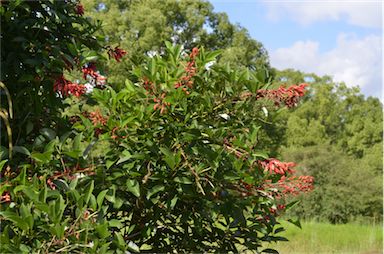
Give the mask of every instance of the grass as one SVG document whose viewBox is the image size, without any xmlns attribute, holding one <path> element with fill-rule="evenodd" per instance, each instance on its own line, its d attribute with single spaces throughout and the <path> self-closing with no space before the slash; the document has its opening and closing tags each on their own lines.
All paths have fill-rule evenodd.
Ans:
<svg viewBox="0 0 384 254">
<path fill-rule="evenodd" d="M 312 222 L 302 222 L 302 229 L 301 229 L 287 222 L 282 222 L 283 226 L 287 230 L 277 235 L 283 236 L 289 239 L 289 242 L 283 242 L 267 244 L 264 246 L 267 248 L 273 248 L 277 250 L 282 254 L 310 254 L 312 253 L 321 254 L 335 253 L 340 254 L 379 254 L 383 253 L 383 229 L 381 224 L 377 225 L 365 225 L 354 223 L 339 225 L 334 225 L 326 223 Z"/>
</svg>

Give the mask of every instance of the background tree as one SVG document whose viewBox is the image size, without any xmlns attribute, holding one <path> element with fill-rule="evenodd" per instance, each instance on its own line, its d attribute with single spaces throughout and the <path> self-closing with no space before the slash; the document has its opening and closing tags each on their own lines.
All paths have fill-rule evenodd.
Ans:
<svg viewBox="0 0 384 254">
<path fill-rule="evenodd" d="M 184 1 L 170 0 L 120 1 L 114 0 L 96 1 L 86 0 L 84 4 L 88 15 L 103 22 L 103 30 L 108 42 L 112 44 L 116 43 L 129 50 L 127 61 L 122 65 L 109 64 L 111 76 L 110 81 L 116 84 L 124 83 L 124 77 L 131 68 L 131 61 L 135 62 L 145 54 L 163 53 L 165 48 L 164 41 L 169 41 L 183 45 L 185 49 L 191 49 L 198 44 L 208 50 L 223 50 L 218 62 L 224 64 L 230 64 L 232 68 L 246 67 L 253 69 L 269 69 L 269 61 L 267 52 L 261 43 L 251 38 L 246 30 L 229 22 L 228 17 L 225 13 L 215 13 L 212 6 L 208 1 L 196 0 L 188 0 Z"/>
<path fill-rule="evenodd" d="M 300 169 L 303 173 L 315 176 L 316 180 L 314 192 L 303 198 L 302 204 L 296 208 L 296 213 L 304 217 L 323 219 L 333 222 L 346 222 L 360 217 L 381 218 L 382 214 L 382 194 L 380 190 L 382 183 L 382 137 L 383 133 L 382 116 L 382 104 L 378 99 L 361 95 L 357 88 L 349 88 L 343 83 L 335 84 L 329 76 L 319 77 L 314 74 L 308 74 L 288 69 L 283 71 L 276 71 L 276 81 L 288 84 L 305 81 L 309 83 L 309 92 L 302 101 L 301 106 L 289 112 L 282 112 L 279 117 L 283 124 L 287 126 L 280 135 L 281 141 L 285 144 L 280 151 L 285 159 L 295 161 L 300 165 Z"/>
</svg>

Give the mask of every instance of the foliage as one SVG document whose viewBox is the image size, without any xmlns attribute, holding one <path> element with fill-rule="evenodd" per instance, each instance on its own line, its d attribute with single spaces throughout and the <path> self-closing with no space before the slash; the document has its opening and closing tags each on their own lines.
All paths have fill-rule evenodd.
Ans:
<svg viewBox="0 0 384 254">
<path fill-rule="evenodd" d="M 29 46 L 9 46 L 9 54 L 21 54 L 14 57 L 5 54 L 4 59 L 18 68 L 6 69 L 2 78 L 10 89 L 17 117 L 11 131 L 26 126 L 26 132 L 20 130 L 12 152 L 3 147 L 0 166 L 2 171 L 0 188 L 1 252 L 33 253 L 68 252 L 106 253 L 145 252 L 171 252 L 238 251 L 238 247 L 260 251 L 262 242 L 285 241 L 279 234 L 283 229 L 276 219 L 293 204 L 285 201 L 290 194 L 312 190 L 313 178 L 308 176 L 292 176 L 294 164 L 268 157 L 269 143 L 262 143 L 265 126 L 272 126 L 276 107 L 273 102 L 259 96 L 267 91 L 269 77 L 265 69 L 250 70 L 206 65 L 217 61 L 219 52 L 194 47 L 188 55 L 181 47 L 166 43 L 163 54 L 146 58 L 133 66 L 120 90 L 108 86 L 103 75 L 96 69 L 106 63 L 101 51 L 107 50 L 110 58 L 120 61 L 127 52 L 119 47 L 101 46 L 100 38 L 93 37 L 96 27 L 87 19 L 83 17 L 84 9 L 80 3 L 72 1 L 33 2 L 18 1 L 2 3 L 1 9 L 7 32 L 22 24 L 28 28 L 36 26 L 38 32 L 29 34 L 23 30 L 21 34 Z M 303 95 L 304 85 L 288 89 L 270 90 L 271 95 L 279 92 L 279 101 L 295 101 Z M 37 99 L 39 106 L 32 110 L 24 105 L 30 102 Z M 26 102 L 18 100 L 23 93 L 31 93 Z M 12 42 L 16 36 L 12 31 L 6 41 Z M 27 75 L 28 79 L 20 79 L 20 75 Z M 83 79 L 84 85 L 74 79 Z M 274 252 L 268 248 L 263 252 Z"/>
<path fill-rule="evenodd" d="M 373 168 L 369 168 L 363 161 L 351 157 L 333 147 L 324 145 L 319 145 L 302 148 L 295 148 L 285 149 L 283 157 L 287 159 L 295 159 L 301 163 L 297 171 L 314 176 L 316 180 L 314 191 L 302 197 L 300 204 L 290 211 L 291 215 L 323 221 L 328 221 L 332 223 L 345 223 L 349 221 L 371 218 L 376 221 L 382 220 L 382 198 L 381 193 L 382 179 Z"/>
<path fill-rule="evenodd" d="M 196 0 L 153 0 L 137 1 L 102 0 L 96 1 L 86 0 L 84 4 L 88 15 L 103 22 L 103 33 L 108 39 L 108 43 L 119 44 L 124 48 L 129 49 L 129 54 L 124 63 L 118 65 L 113 62 L 108 63 L 110 74 L 110 82 L 116 85 L 122 84 L 126 77 L 127 72 L 132 69 L 132 63 L 140 63 L 143 55 L 161 54 L 165 49 L 164 41 L 171 41 L 176 44 L 182 45 L 187 51 L 196 46 L 202 46 L 208 50 L 222 50 L 222 54 L 218 57 L 218 62 L 223 65 L 228 64 L 233 68 L 270 69 L 267 51 L 261 43 L 251 38 L 246 29 L 230 23 L 225 13 L 215 13 L 212 6 L 208 1 Z"/>
<path fill-rule="evenodd" d="M 345 222 L 362 217 L 373 220 L 382 219 L 382 137 L 383 133 L 382 118 L 382 105 L 378 99 L 370 97 L 365 98 L 359 92 L 357 88 L 347 88 L 345 84 L 335 84 L 330 77 L 319 77 L 313 74 L 306 74 L 291 70 L 276 72 L 276 78 L 288 84 L 305 80 L 309 81 L 309 93 L 303 98 L 301 106 L 290 112 L 284 112 L 278 117 L 284 127 L 284 133 L 279 133 L 281 142 L 286 145 L 280 150 L 285 160 L 293 160 L 301 166 L 297 169 L 302 173 L 313 175 L 316 179 L 314 192 L 302 198 L 302 203 L 293 209 L 294 213 L 303 217 L 329 221 L 333 223 Z"/>
<path fill-rule="evenodd" d="M 101 40 L 94 35 L 99 26 L 83 16 L 78 1 L 2 1 L 0 8 L 2 36 L 1 51 L 1 80 L 7 87 L 14 102 L 21 102 L 14 104 L 14 117 L 10 123 L 14 132 L 14 143 L 21 145 L 34 138 L 32 134 L 44 127 L 56 126 L 62 128 L 66 126 L 57 116 L 57 109 L 62 106 L 61 100 L 52 89 L 54 81 L 63 74 L 63 70 L 81 69 L 84 64 L 99 57 L 98 52 L 102 49 Z M 1 144 L 7 143 L 5 136 L 1 136 Z"/>
</svg>

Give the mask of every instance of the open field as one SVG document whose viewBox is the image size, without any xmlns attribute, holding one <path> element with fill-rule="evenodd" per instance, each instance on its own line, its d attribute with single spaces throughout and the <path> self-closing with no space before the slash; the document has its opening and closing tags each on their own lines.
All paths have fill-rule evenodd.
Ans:
<svg viewBox="0 0 384 254">
<path fill-rule="evenodd" d="M 275 244 L 269 244 L 265 247 L 277 249 L 282 254 L 300 254 L 309 253 L 324 254 L 328 253 L 347 254 L 379 254 L 383 253 L 383 229 L 381 224 L 375 225 L 363 225 L 351 223 L 342 225 L 334 225 L 325 223 L 309 222 L 302 223 L 302 229 L 299 228 L 289 223 L 285 222 L 283 224 L 287 231 L 281 233 L 281 235 L 289 239 L 289 242 L 282 242 Z"/>
</svg>

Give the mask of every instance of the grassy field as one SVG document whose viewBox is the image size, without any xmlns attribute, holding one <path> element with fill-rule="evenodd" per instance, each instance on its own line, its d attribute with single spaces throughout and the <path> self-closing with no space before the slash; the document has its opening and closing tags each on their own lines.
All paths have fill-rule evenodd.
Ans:
<svg viewBox="0 0 384 254">
<path fill-rule="evenodd" d="M 277 249 L 282 254 L 305 254 L 309 253 L 324 254 L 332 253 L 343 254 L 383 254 L 383 229 L 381 224 L 375 225 L 346 224 L 342 225 L 333 225 L 325 223 L 311 222 L 302 223 L 302 229 L 299 228 L 287 222 L 282 224 L 287 230 L 279 235 L 289 238 L 290 242 L 282 242 L 275 244 L 268 244 L 264 247 Z"/>
</svg>

